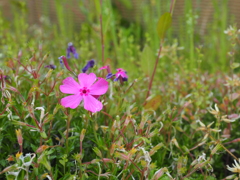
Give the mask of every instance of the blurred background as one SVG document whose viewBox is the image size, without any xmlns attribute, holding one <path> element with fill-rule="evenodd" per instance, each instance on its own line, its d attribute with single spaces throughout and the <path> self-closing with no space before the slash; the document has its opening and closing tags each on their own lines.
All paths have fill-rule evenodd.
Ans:
<svg viewBox="0 0 240 180">
<path fill-rule="evenodd" d="M 185 63 L 191 67 L 195 67 L 197 63 L 192 63 L 196 58 L 196 47 L 200 49 L 207 59 L 200 66 L 204 69 L 214 68 L 214 63 L 218 63 L 221 70 L 225 70 L 229 64 L 226 56 L 229 51 L 230 46 L 226 34 L 223 32 L 231 25 L 236 25 L 239 29 L 240 25 L 240 0 L 176 0 L 173 16 L 172 28 L 168 32 L 165 43 L 170 45 L 174 44 L 182 49 L 181 53 L 187 61 Z M 11 32 L 21 36 L 28 34 L 32 35 L 37 32 L 41 34 L 41 37 L 52 32 L 51 39 L 57 37 L 66 39 L 65 45 L 69 41 L 79 41 L 87 36 L 92 36 L 93 38 L 99 38 L 100 31 L 98 5 L 99 1 L 93 0 L 92 1 L 86 0 L 0 0 L 0 7 L 1 27 L 6 30 L 1 32 L 2 34 Z M 121 35 L 133 38 L 133 42 L 139 45 L 140 51 L 143 50 L 146 44 L 150 46 L 152 51 L 156 53 L 159 46 L 159 40 L 156 30 L 156 25 L 159 18 L 162 14 L 169 11 L 171 0 L 102 0 L 102 7 L 103 25 L 108 51 L 112 46 L 116 47 Z M 117 56 L 115 63 L 123 57 Z M 100 57 L 100 51 L 96 55 Z M 135 53 L 135 57 L 141 56 Z M 109 54 L 110 59 L 114 57 Z M 125 46 L 120 48 L 130 48 Z M 95 33 L 96 37 L 91 35 Z M 44 42 L 44 38 L 40 40 Z M 237 52 L 235 56 L 239 56 Z"/>
<path fill-rule="evenodd" d="M 66 21 L 73 23 L 74 28 L 79 29 L 82 23 L 88 20 L 87 14 L 95 12 L 94 1 L 84 0 L 20 0 L 22 1 L 14 0 L 1 0 L 0 4 L 3 16 L 9 21 L 13 20 L 16 8 L 25 8 L 27 12 L 27 19 L 29 24 L 34 25 L 41 25 L 41 17 L 48 17 L 51 22 L 52 23 L 60 25 L 59 19 L 59 6 L 62 6 Z M 176 33 L 178 30 L 187 23 L 187 15 L 194 15 L 195 32 L 201 35 L 203 35 L 215 20 L 218 20 L 219 26 L 221 23 L 230 24 L 234 22 L 238 24 L 239 28 L 240 20 L 240 0 L 176 0 L 176 2 L 173 17 L 173 28 Z M 149 24 L 147 17 L 146 11 L 151 10 L 158 19 L 161 13 L 168 11 L 171 0 L 110 0 L 115 10 L 121 16 L 122 20 L 127 22 L 125 23 L 138 23 L 145 27 Z"/>
</svg>

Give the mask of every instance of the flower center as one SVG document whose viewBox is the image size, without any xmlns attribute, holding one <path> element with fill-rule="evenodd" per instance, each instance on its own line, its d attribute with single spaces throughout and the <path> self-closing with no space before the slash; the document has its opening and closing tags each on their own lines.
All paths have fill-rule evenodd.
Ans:
<svg viewBox="0 0 240 180">
<path fill-rule="evenodd" d="M 81 96 L 85 95 L 86 97 L 88 95 L 90 91 L 87 87 L 84 87 L 79 90 Z"/>
</svg>

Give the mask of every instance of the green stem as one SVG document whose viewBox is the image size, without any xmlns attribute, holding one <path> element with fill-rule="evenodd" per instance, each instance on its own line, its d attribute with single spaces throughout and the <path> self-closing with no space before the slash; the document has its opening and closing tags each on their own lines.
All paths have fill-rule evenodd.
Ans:
<svg viewBox="0 0 240 180">
<path fill-rule="evenodd" d="M 69 115 L 68 117 L 67 122 L 66 136 L 66 154 L 70 153 L 69 152 L 68 144 L 70 144 L 68 142 L 69 132 L 71 119 Z"/>
</svg>

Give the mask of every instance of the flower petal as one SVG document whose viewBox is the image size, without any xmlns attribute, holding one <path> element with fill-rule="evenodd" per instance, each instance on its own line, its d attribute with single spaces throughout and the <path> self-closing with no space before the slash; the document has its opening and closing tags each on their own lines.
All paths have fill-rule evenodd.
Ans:
<svg viewBox="0 0 240 180">
<path fill-rule="evenodd" d="M 113 77 L 114 75 L 115 77 L 115 74 L 109 73 L 108 73 L 106 77 L 106 79 L 109 79 Z"/>
<path fill-rule="evenodd" d="M 121 68 L 117 68 L 119 69 L 115 69 L 120 72 L 121 71 L 125 71 L 125 70 Z"/>
<path fill-rule="evenodd" d="M 71 58 L 70 53 L 68 50 L 67 53 L 66 58 L 70 59 Z"/>
<path fill-rule="evenodd" d="M 76 53 L 73 53 L 75 59 L 78 59 L 79 57 L 78 53 L 74 52 Z"/>
<path fill-rule="evenodd" d="M 73 94 L 77 94 L 79 92 L 80 86 L 72 77 L 69 77 L 63 80 L 63 85 L 60 85 L 60 90 L 62 93 Z"/>
<path fill-rule="evenodd" d="M 89 60 L 86 65 L 82 70 L 83 73 L 87 72 L 89 68 L 93 68 L 95 63 L 96 62 L 92 59 L 93 60 Z"/>
<path fill-rule="evenodd" d="M 78 76 L 78 79 L 80 83 L 81 88 L 82 87 L 87 87 L 89 88 L 96 80 L 96 75 L 93 73 L 88 74 L 84 73 L 80 73 Z"/>
<path fill-rule="evenodd" d="M 61 99 L 61 105 L 67 108 L 68 107 L 72 109 L 75 109 L 80 103 L 82 99 L 82 96 L 78 95 L 69 95 L 71 96 L 67 96 Z"/>
<path fill-rule="evenodd" d="M 107 69 L 109 66 L 108 65 L 106 66 L 100 67 L 99 70 Z"/>
<path fill-rule="evenodd" d="M 123 78 L 128 78 L 127 74 L 124 72 L 122 72 L 121 75 Z"/>
<path fill-rule="evenodd" d="M 83 96 L 84 100 L 84 107 L 85 109 L 94 113 L 101 110 L 103 106 L 102 103 L 92 96 L 90 95 L 86 96 Z"/>
<path fill-rule="evenodd" d="M 105 79 L 101 78 L 99 80 L 90 87 L 90 93 L 88 94 L 95 95 L 101 95 L 106 93 L 108 89 L 108 83 Z"/>
</svg>

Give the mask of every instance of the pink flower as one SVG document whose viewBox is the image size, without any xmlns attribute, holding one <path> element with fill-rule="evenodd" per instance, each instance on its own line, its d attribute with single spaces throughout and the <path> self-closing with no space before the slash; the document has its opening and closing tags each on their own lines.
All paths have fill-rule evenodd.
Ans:
<svg viewBox="0 0 240 180">
<path fill-rule="evenodd" d="M 6 79 L 8 77 L 5 75 L 3 75 L 3 79 Z M 0 79 L 2 79 L 1 75 L 0 74 Z"/>
<path fill-rule="evenodd" d="M 104 66 L 98 69 L 101 70 L 106 69 L 108 73 L 112 73 L 111 72 L 109 65 L 105 66 Z"/>
<path fill-rule="evenodd" d="M 96 75 L 93 73 L 88 74 L 82 73 L 78 74 L 78 79 L 79 83 L 75 81 L 72 77 L 69 77 L 63 80 L 63 85 L 60 86 L 60 92 L 68 94 L 73 94 L 68 96 L 61 99 L 61 105 L 65 107 L 70 107 L 68 108 L 75 109 L 80 104 L 83 99 L 84 102 L 84 108 L 89 111 L 93 112 L 93 113 L 101 110 L 103 106 L 101 102 L 95 98 L 106 93 L 108 89 L 108 83 L 105 79 L 101 78 L 98 78 L 98 81 Z"/>
<path fill-rule="evenodd" d="M 121 68 L 118 68 L 117 71 L 116 75 L 115 73 L 116 78 L 113 80 L 116 81 L 120 78 L 124 81 L 127 81 L 128 77 L 125 70 Z"/>
<path fill-rule="evenodd" d="M 106 79 L 109 79 L 113 77 L 114 76 L 115 76 L 117 77 L 113 80 L 116 81 L 120 80 L 121 82 L 123 81 L 127 81 L 128 79 L 127 73 L 124 69 L 120 68 L 116 69 L 117 71 L 117 73 L 116 74 L 112 74 L 109 66 L 107 65 L 108 66 L 104 66 L 98 69 L 100 70 L 107 69 L 108 75 L 107 73 Z"/>
</svg>

